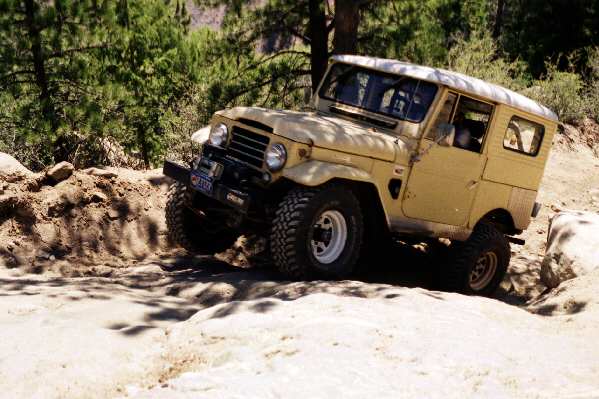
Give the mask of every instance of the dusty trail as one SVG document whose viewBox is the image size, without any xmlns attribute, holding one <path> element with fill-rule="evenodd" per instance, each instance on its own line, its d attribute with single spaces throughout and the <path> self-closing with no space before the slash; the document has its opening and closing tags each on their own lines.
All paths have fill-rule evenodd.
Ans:
<svg viewBox="0 0 599 399">
<path fill-rule="evenodd" d="M 0 321 L 4 340 L 0 341 L 0 389 L 10 397 L 293 397 L 329 397 L 334 391 L 345 397 L 359 397 L 374 393 L 382 397 L 395 397 L 394 392 L 404 392 L 406 397 L 524 397 L 595 397 L 599 395 L 599 346 L 596 341 L 599 307 L 592 283 L 599 282 L 599 273 L 570 287 L 560 295 L 527 310 L 489 299 L 357 281 L 294 283 L 277 280 L 277 275 L 267 271 L 243 270 L 202 258 L 174 258 L 140 262 L 138 266 L 121 270 L 110 278 L 1 277 Z"/>
<path fill-rule="evenodd" d="M 31 178 L 1 186 L 0 203 L 11 196 L 27 196 L 16 208 L 0 208 L 0 327 L 0 393 L 7 398 L 170 397 L 363 397 L 367 395 L 417 397 L 599 397 L 599 296 L 595 294 L 599 273 L 570 281 L 549 294 L 525 304 L 544 289 L 538 283 L 538 268 L 544 249 L 548 218 L 559 208 L 599 209 L 599 198 L 591 190 L 599 187 L 599 160 L 579 142 L 570 150 L 558 142 L 547 169 L 539 199 L 544 205 L 539 217 L 525 234 L 527 245 L 515 248 L 510 271 L 497 301 L 432 291 L 436 260 L 420 248 L 404 246 L 361 281 L 289 283 L 269 269 L 240 269 L 205 255 L 191 258 L 169 248 L 162 219 L 166 183 L 157 172 L 143 173 L 115 169 L 116 177 L 76 175 L 52 188 L 29 189 Z M 32 214 L 35 221 L 31 230 L 25 228 Z M 6 209 L 22 210 L 12 217 Z"/>
</svg>

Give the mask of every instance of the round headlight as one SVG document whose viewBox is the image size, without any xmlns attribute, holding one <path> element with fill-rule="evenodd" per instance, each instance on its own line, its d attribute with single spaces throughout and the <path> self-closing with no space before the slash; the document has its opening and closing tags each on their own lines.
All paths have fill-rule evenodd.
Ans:
<svg viewBox="0 0 599 399">
<path fill-rule="evenodd" d="M 277 143 L 270 146 L 267 151 L 265 156 L 267 166 L 269 170 L 274 172 L 280 170 L 284 166 L 287 159 L 287 153 L 285 148 L 283 144 Z"/>
<path fill-rule="evenodd" d="M 208 141 L 211 145 L 219 147 L 224 145 L 227 141 L 228 135 L 228 129 L 226 125 L 222 123 L 218 123 L 211 129 Z"/>
</svg>

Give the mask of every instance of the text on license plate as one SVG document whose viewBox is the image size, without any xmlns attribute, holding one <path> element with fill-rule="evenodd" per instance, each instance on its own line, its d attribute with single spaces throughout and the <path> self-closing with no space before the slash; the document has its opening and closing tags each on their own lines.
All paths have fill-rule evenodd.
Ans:
<svg viewBox="0 0 599 399">
<path fill-rule="evenodd" d="M 194 188 L 209 194 L 213 193 L 212 192 L 213 184 L 213 180 L 209 177 L 200 173 L 192 173 L 191 178 L 191 183 Z"/>
</svg>

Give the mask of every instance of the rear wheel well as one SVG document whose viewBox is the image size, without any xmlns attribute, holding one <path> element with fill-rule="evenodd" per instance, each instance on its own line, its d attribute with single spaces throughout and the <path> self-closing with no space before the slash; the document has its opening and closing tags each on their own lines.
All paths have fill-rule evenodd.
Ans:
<svg viewBox="0 0 599 399">
<path fill-rule="evenodd" d="M 499 208 L 501 209 L 496 209 L 489 212 L 482 217 L 477 224 L 484 223 L 492 224 L 494 226 L 502 233 L 508 235 L 512 235 L 520 233 L 520 231 L 516 229 L 512 215 L 507 210 Z"/>
</svg>

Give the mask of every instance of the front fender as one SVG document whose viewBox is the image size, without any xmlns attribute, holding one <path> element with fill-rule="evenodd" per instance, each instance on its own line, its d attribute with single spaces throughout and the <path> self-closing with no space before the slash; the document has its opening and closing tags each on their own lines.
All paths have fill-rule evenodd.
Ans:
<svg viewBox="0 0 599 399">
<path fill-rule="evenodd" d="M 371 174 L 363 170 L 354 167 L 313 160 L 311 160 L 282 171 L 283 176 L 292 181 L 305 186 L 317 186 L 325 183 L 334 178 L 339 178 L 357 181 L 366 181 L 371 182 L 372 178 Z"/>
</svg>

